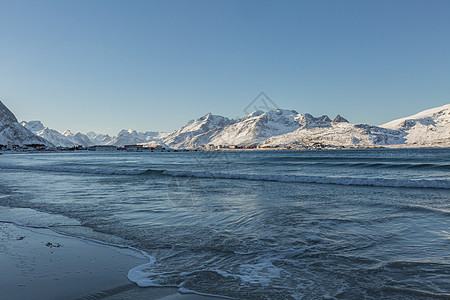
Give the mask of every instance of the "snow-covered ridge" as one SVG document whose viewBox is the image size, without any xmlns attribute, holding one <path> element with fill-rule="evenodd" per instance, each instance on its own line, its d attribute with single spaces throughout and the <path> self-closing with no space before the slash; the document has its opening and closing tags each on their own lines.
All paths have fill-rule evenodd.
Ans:
<svg viewBox="0 0 450 300">
<path fill-rule="evenodd" d="M 112 137 L 106 134 L 98 134 L 92 131 L 85 134 L 78 132 L 74 134 L 69 130 L 64 131 L 62 133 L 56 130 L 45 127 L 41 121 L 30 121 L 28 122 L 24 121 L 20 124 L 38 136 L 49 141 L 53 144 L 59 147 L 73 147 L 80 146 L 87 147 L 97 145 L 112 145 L 121 147 L 125 145 L 132 145 L 136 144 L 145 145 L 162 145 L 163 147 L 167 147 L 162 140 L 168 133 L 154 132 L 149 131 L 147 132 L 140 132 L 130 129 L 120 131 L 117 136 Z"/>
<path fill-rule="evenodd" d="M 212 139 L 226 127 L 235 123 L 237 121 L 221 116 L 213 115 L 209 113 L 200 118 L 189 121 L 187 124 L 174 132 L 166 136 L 163 140 L 164 143 L 173 148 L 193 148 L 210 143 Z"/>
<path fill-rule="evenodd" d="M 40 121 L 28 121 L 30 122 L 21 121 L 23 122 L 19 123 L 27 129 L 36 134 L 38 132 L 45 129 L 45 128 L 42 122 Z"/>
<path fill-rule="evenodd" d="M 138 132 L 132 129 L 126 130 L 121 130 L 116 137 L 105 136 L 102 141 L 98 141 L 97 144 L 104 145 L 112 145 L 121 147 L 127 145 L 132 145 L 136 144 L 143 145 L 162 145 L 163 147 L 167 147 L 162 141 L 161 137 L 165 133 L 147 131 L 149 132 Z"/>
<path fill-rule="evenodd" d="M 26 128 L 19 124 L 14 114 L 0 101 L 0 145 L 16 145 L 39 144 L 43 144 L 47 146 L 53 146 L 48 141 L 37 136 Z"/>
<path fill-rule="evenodd" d="M 450 147 L 450 104 L 445 105 L 423 111 L 411 116 L 398 119 L 381 125 L 380 127 L 396 130 L 400 130 L 406 133 L 405 139 L 407 144 L 421 146 L 427 145 L 432 146 Z"/>
<path fill-rule="evenodd" d="M 85 134 L 78 132 L 74 134 L 69 130 L 67 130 L 62 133 L 56 130 L 46 127 L 39 121 L 34 121 L 26 122 L 24 121 L 20 123 L 25 127 L 33 129 L 34 134 L 49 141 L 53 144 L 59 147 L 73 147 L 80 146 L 87 147 L 97 145 L 112 145 L 121 147 L 125 145 L 132 145 L 136 144 L 147 145 L 159 145 L 166 146 L 162 141 L 160 137 L 165 135 L 165 133 L 153 132 L 138 132 L 132 129 L 120 131 L 117 136 L 113 137 L 106 134 L 98 134 L 92 131 Z"/>
</svg>

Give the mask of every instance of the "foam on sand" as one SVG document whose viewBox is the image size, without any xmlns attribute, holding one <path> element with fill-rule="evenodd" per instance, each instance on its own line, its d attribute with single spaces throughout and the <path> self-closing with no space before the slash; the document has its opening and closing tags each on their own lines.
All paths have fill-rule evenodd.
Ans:
<svg viewBox="0 0 450 300">
<path fill-rule="evenodd" d="M 143 257 L 139 258 L 135 255 L 127 255 L 111 246 L 104 247 L 92 241 L 80 239 L 56 233 L 49 229 L 25 227 L 10 222 L 2 221 L 0 227 L 0 281 L 1 299 L 95 299 L 108 296 L 108 299 L 160 299 L 166 297 L 173 299 L 190 299 L 190 296 L 178 294 L 178 289 L 168 288 L 160 288 L 142 289 L 127 279 L 128 270 L 149 260 Z"/>
</svg>

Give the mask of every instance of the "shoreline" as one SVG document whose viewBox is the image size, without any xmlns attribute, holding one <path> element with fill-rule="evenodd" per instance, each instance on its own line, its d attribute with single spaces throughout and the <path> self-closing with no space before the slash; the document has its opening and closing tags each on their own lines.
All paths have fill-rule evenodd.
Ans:
<svg viewBox="0 0 450 300">
<path fill-rule="evenodd" d="M 1 221 L 0 226 L 0 268 L 8 271 L 0 273 L 0 289 L 2 293 L 2 299 L 8 300 L 23 299 L 96 299 L 101 298 L 112 299 L 160 299 L 171 300 L 182 299 L 186 300 L 197 299 L 218 299 L 219 297 L 202 296 L 195 294 L 180 294 L 178 288 L 164 287 L 157 287 L 141 288 L 127 278 L 129 270 L 139 265 L 148 263 L 148 259 L 124 253 L 112 246 L 99 244 L 67 235 L 61 234 L 47 228 L 36 228 L 23 226 L 7 221 Z"/>
<path fill-rule="evenodd" d="M 0 155 L 5 154 L 29 154 L 44 153 L 48 154 L 71 153 L 141 153 L 169 153 L 200 152 L 253 152 L 258 151 L 262 152 L 267 151 L 288 151 L 286 152 L 295 151 L 324 151 L 328 150 L 337 151 L 360 150 L 410 150 L 419 149 L 423 150 L 426 149 L 435 150 L 450 149 L 450 145 L 435 146 L 427 145 L 406 145 L 395 144 L 391 145 L 369 146 L 329 146 L 313 148 L 286 148 L 282 147 L 264 148 L 256 148 L 252 149 L 248 148 L 238 148 L 234 149 L 230 148 L 208 149 L 175 149 L 160 151 L 125 151 L 121 150 L 107 151 L 95 151 L 83 149 L 77 150 L 35 150 L 27 151 L 5 150 L 0 150 Z"/>
</svg>

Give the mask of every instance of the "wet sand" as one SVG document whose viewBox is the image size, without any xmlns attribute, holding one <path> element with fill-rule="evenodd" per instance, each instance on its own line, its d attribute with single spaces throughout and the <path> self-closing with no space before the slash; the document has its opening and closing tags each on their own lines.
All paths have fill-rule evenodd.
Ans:
<svg viewBox="0 0 450 300">
<path fill-rule="evenodd" d="M 27 299 L 163 299 L 167 300 L 180 299 L 216 299 L 218 298 L 179 294 L 177 288 L 140 288 L 128 280 L 127 275 L 129 270 L 134 267 L 147 262 L 147 260 L 115 248 L 59 234 L 47 229 L 39 229 L 22 227 L 9 223 L 0 223 L 0 277 L 0 298 L 4 300 Z"/>
</svg>

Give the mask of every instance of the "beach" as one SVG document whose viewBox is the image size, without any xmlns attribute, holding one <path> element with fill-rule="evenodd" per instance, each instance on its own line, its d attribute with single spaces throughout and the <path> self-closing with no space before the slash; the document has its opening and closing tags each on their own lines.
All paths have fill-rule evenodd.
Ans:
<svg viewBox="0 0 450 300">
<path fill-rule="evenodd" d="M 148 261 L 143 257 L 139 258 L 136 252 L 134 256 L 122 252 L 118 249 L 93 242 L 59 234 L 49 229 L 41 228 L 29 228 L 10 223 L 0 223 L 0 269 L 4 271 L 0 273 L 0 282 L 1 300 L 23 299 L 147 299 L 218 299 L 196 295 L 181 295 L 176 288 L 140 288 L 126 278 L 129 269 Z"/>
</svg>

